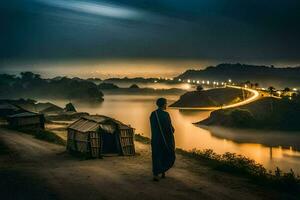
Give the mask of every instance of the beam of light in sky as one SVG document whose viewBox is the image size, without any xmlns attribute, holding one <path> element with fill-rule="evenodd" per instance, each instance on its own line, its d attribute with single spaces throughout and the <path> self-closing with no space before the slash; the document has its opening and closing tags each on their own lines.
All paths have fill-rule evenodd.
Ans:
<svg viewBox="0 0 300 200">
<path fill-rule="evenodd" d="M 129 8 L 112 4 L 100 2 L 91 2 L 76 0 L 67 0 L 69 1 L 61 0 L 37 0 L 37 1 L 45 4 L 51 6 L 63 9 L 89 14 L 97 15 L 105 17 L 115 18 L 122 19 L 135 19 L 140 17 L 140 13 L 139 11 L 132 8 Z"/>
</svg>

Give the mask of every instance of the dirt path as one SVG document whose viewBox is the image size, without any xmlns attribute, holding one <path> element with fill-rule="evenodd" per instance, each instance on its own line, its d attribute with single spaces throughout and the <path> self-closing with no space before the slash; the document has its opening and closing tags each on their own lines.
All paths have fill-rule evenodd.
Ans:
<svg viewBox="0 0 300 200">
<path fill-rule="evenodd" d="M 42 190 L 49 193 L 46 199 L 83 199 L 87 200 L 92 199 L 161 199 L 267 199 L 273 199 L 277 196 L 276 192 L 270 192 L 263 191 L 254 185 L 250 184 L 248 180 L 236 177 L 228 174 L 215 171 L 203 165 L 198 161 L 178 155 L 177 157 L 176 166 L 167 173 L 167 178 L 157 183 L 151 180 L 151 171 L 150 146 L 139 143 L 135 143 L 138 155 L 134 157 L 106 157 L 100 160 L 80 160 L 72 157 L 67 154 L 64 147 L 52 144 L 35 139 L 28 135 L 4 129 L 0 129 L 0 139 L 16 156 L 9 156 L 5 159 L 0 153 L 0 169 L 15 169 L 19 172 L 39 178 L 37 182 L 43 187 Z M 8 193 L 12 191 L 9 190 L 2 190 Z"/>
</svg>

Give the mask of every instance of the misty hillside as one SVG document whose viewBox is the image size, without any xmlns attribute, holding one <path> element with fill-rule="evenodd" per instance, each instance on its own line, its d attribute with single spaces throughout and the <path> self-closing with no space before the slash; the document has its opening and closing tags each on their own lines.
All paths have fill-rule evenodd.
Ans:
<svg viewBox="0 0 300 200">
<path fill-rule="evenodd" d="M 224 81 L 231 79 L 235 82 L 242 82 L 246 81 L 257 82 L 264 87 L 273 86 L 282 88 L 283 87 L 296 87 L 300 86 L 300 67 L 290 68 L 276 68 L 272 66 L 271 67 L 265 66 L 252 65 L 240 64 L 220 64 L 216 66 L 210 66 L 203 70 L 188 70 L 176 77 L 176 79 L 180 79 L 184 80 L 188 79 L 192 79 Z"/>
</svg>

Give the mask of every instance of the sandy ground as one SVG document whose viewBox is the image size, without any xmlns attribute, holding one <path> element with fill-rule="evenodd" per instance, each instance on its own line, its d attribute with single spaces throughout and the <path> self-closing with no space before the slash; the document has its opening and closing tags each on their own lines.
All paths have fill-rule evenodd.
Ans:
<svg viewBox="0 0 300 200">
<path fill-rule="evenodd" d="M 104 159 L 88 160 L 82 160 L 73 157 L 67 154 L 64 147 L 38 140 L 29 135 L 5 129 L 0 129 L 0 141 L 7 146 L 9 150 L 8 154 L 0 153 L 0 190 L 5 199 L 118 199 L 187 199 L 275 199 L 279 194 L 275 191 L 264 191 L 258 186 L 252 184 L 249 180 L 213 170 L 196 160 L 178 155 L 175 167 L 170 170 L 167 174 L 167 178 L 157 182 L 152 182 L 151 171 L 151 165 L 150 146 L 139 143 L 136 143 L 136 150 L 139 155 L 132 157 L 105 157 Z"/>
</svg>

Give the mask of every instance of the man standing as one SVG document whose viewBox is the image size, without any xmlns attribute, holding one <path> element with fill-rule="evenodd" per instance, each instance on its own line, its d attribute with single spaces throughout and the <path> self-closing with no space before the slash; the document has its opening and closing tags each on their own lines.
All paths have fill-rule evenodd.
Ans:
<svg viewBox="0 0 300 200">
<path fill-rule="evenodd" d="M 174 129 L 171 122 L 171 119 L 168 112 L 165 111 L 167 107 L 167 100 L 164 98 L 159 98 L 156 102 L 158 109 L 152 112 L 150 117 L 151 131 L 152 135 L 151 136 L 152 158 L 153 181 L 159 181 L 159 175 L 160 173 L 162 178 L 165 178 L 165 172 L 170 169 L 173 165 L 175 161 L 175 144 L 174 137 L 173 132 L 174 134 Z"/>
</svg>

